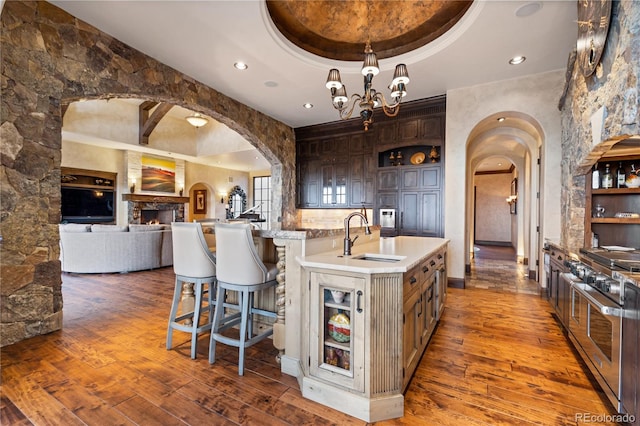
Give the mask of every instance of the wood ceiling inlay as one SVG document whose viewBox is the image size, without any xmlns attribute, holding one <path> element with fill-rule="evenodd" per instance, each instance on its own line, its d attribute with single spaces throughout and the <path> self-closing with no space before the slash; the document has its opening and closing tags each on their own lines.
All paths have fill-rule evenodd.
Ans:
<svg viewBox="0 0 640 426">
<path fill-rule="evenodd" d="M 400 55 L 425 45 L 446 32 L 460 19 L 472 4 L 472 0 L 451 1 L 433 0 L 416 1 L 316 0 L 303 1 L 295 0 L 267 0 L 267 8 L 272 20 L 280 32 L 290 41 L 306 51 L 331 59 L 358 61 L 362 60 L 365 42 L 369 39 L 379 59 Z"/>
</svg>

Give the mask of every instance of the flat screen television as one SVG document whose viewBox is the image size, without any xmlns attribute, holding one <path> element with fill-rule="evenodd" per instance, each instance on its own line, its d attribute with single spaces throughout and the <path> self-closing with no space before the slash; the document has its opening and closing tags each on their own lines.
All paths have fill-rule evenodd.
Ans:
<svg viewBox="0 0 640 426">
<path fill-rule="evenodd" d="M 115 221 L 115 196 L 113 190 L 91 189 L 84 188 L 62 187 L 61 201 L 62 221 L 73 223 L 89 223 L 110 222 Z"/>
</svg>

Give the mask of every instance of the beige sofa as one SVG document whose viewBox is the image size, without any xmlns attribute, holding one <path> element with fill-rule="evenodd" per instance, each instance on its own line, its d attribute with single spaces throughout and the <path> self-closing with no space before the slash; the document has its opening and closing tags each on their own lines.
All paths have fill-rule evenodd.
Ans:
<svg viewBox="0 0 640 426">
<path fill-rule="evenodd" d="M 77 273 L 103 273 L 126 272 L 152 269 L 172 265 L 173 261 L 172 232 L 169 225 L 133 225 L 127 226 L 105 225 L 60 224 L 60 258 L 62 266 L 62 271 Z"/>
</svg>

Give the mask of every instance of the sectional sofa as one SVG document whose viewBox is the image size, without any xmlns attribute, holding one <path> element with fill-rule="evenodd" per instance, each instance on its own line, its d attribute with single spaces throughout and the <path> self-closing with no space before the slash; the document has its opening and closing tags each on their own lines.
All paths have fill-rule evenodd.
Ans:
<svg viewBox="0 0 640 426">
<path fill-rule="evenodd" d="M 172 235 L 170 225 L 133 225 L 124 226 L 110 225 L 60 224 L 60 258 L 63 272 L 82 273 L 104 273 L 127 272 L 153 269 L 173 265 Z"/>
</svg>

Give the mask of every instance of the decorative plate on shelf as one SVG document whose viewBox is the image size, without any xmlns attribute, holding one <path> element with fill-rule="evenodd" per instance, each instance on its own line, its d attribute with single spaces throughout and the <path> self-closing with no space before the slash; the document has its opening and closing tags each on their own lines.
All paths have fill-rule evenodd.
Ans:
<svg viewBox="0 0 640 426">
<path fill-rule="evenodd" d="M 421 152 L 416 152 L 418 153 L 413 154 L 410 159 L 411 164 L 417 165 L 423 163 L 425 159 L 425 153 Z"/>
<path fill-rule="evenodd" d="M 350 341 L 350 320 L 348 316 L 344 313 L 340 313 L 332 316 L 329 321 L 328 324 L 329 335 L 338 342 L 342 343 L 346 343 Z"/>
</svg>

